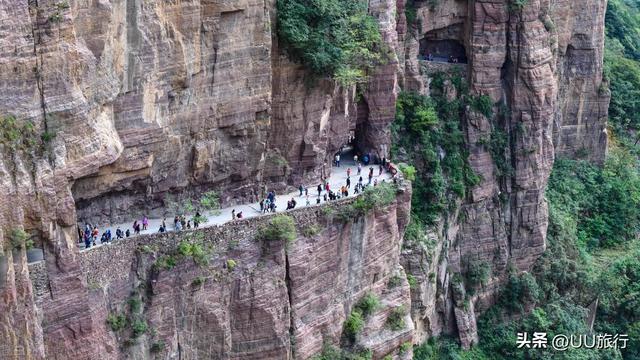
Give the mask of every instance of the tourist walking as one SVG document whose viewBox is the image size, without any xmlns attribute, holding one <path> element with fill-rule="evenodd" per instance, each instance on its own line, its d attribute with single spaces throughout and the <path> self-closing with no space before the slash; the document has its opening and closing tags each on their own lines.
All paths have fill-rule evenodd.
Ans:
<svg viewBox="0 0 640 360">
<path fill-rule="evenodd" d="M 199 227 L 200 221 L 202 216 L 199 211 L 196 211 L 196 214 L 194 218 L 193 217 L 194 229 L 198 229 Z M 164 221 L 163 224 L 164 226 Z"/>
<path fill-rule="evenodd" d="M 300 183 L 298 190 L 299 188 L 299 196 L 302 197 L 304 189 L 304 186 L 301 184 Z"/>
<path fill-rule="evenodd" d="M 362 165 L 359 163 L 358 162 L 357 169 L 357 174 L 360 175 L 361 175 Z"/>
<path fill-rule="evenodd" d="M 90 248 L 91 246 L 90 234 L 89 234 L 85 232 L 83 235 L 84 238 L 85 248 Z"/>
<path fill-rule="evenodd" d="M 349 188 L 350 188 L 351 183 L 350 178 L 347 178 L 346 181 L 346 187 Z"/>
<path fill-rule="evenodd" d="M 234 210 L 233 208 L 231 214 L 232 220 L 235 220 L 236 214 L 235 208 Z"/>
<path fill-rule="evenodd" d="M 322 190 L 322 186 L 320 183 L 317 187 L 318 197 L 322 196 L 321 195 Z"/>
<path fill-rule="evenodd" d="M 336 167 L 340 167 L 340 155 L 339 153 L 335 155 L 335 159 Z"/>
<path fill-rule="evenodd" d="M 94 226 L 94 228 L 92 232 L 92 245 L 95 246 L 96 244 L 97 239 L 99 234 L 99 231 L 97 227 L 98 226 Z"/>
<path fill-rule="evenodd" d="M 148 226 L 148 220 L 147 216 L 144 216 L 142 222 L 143 226 L 143 230 L 147 230 Z"/>
</svg>

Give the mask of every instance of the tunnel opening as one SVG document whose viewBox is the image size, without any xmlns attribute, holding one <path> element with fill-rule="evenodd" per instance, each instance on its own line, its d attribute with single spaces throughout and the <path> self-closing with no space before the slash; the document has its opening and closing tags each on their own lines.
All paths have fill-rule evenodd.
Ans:
<svg viewBox="0 0 640 360">
<path fill-rule="evenodd" d="M 465 34 L 463 22 L 442 28 L 432 30 L 426 33 L 420 41 L 419 56 L 422 60 L 426 60 L 440 62 L 467 63 L 466 49 L 464 45 Z"/>
<path fill-rule="evenodd" d="M 375 134 L 376 129 L 372 125 L 369 118 L 370 114 L 369 104 L 364 96 L 360 96 L 356 104 L 357 115 L 355 124 L 352 125 L 348 142 L 344 146 L 342 150 L 343 154 L 348 157 L 353 161 L 355 155 L 359 161 L 364 165 L 377 164 L 381 161 L 384 154 L 379 154 L 377 150 L 380 144 L 374 144 L 376 138 Z"/>
<path fill-rule="evenodd" d="M 461 63 L 467 63 L 467 59 L 465 47 L 457 40 L 438 40 L 422 39 L 420 42 L 420 55 L 423 60 L 440 62 Z"/>
</svg>

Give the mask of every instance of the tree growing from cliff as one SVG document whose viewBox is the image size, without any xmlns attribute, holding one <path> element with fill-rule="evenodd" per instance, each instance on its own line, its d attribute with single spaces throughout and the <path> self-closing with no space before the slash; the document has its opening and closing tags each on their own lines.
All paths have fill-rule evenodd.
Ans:
<svg viewBox="0 0 640 360">
<path fill-rule="evenodd" d="M 366 2 L 359 0 L 277 0 L 277 30 L 282 45 L 293 58 L 299 60 L 316 75 L 332 77 L 343 85 L 349 85 L 363 80 L 368 69 L 386 61 L 386 53 L 376 19 L 368 15 Z"/>
</svg>

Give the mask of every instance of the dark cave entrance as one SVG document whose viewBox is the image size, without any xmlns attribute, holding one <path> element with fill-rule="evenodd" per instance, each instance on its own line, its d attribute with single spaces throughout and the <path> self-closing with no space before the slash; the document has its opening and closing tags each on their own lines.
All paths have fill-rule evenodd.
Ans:
<svg viewBox="0 0 640 360">
<path fill-rule="evenodd" d="M 456 23 L 446 27 L 434 29 L 425 33 L 419 43 L 419 59 L 428 60 L 438 62 L 450 62 L 467 63 L 465 41 L 467 34 L 464 23 Z"/>
<path fill-rule="evenodd" d="M 466 50 L 462 43 L 456 40 L 446 39 L 448 40 L 432 40 L 425 38 L 420 41 L 420 58 L 424 60 L 443 62 L 448 62 L 467 63 Z"/>
<path fill-rule="evenodd" d="M 345 142 L 341 145 L 337 152 L 333 154 L 332 163 L 335 167 L 335 155 L 340 154 L 341 166 L 346 165 L 353 168 L 357 166 L 355 160 L 357 155 L 357 160 L 364 166 L 380 163 L 385 154 L 380 154 L 377 150 L 381 147 L 375 142 L 380 140 L 377 127 L 373 127 L 369 118 L 370 114 L 369 105 L 365 97 L 360 95 L 356 102 L 356 121 L 350 124 L 348 137 Z"/>
</svg>

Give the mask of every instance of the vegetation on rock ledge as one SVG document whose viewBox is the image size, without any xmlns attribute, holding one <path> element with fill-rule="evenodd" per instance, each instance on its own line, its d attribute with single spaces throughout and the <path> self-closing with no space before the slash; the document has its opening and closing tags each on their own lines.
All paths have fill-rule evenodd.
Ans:
<svg viewBox="0 0 640 360">
<path fill-rule="evenodd" d="M 392 136 L 393 140 L 392 157 L 411 164 L 416 171 L 410 170 L 410 175 L 415 179 L 413 183 L 412 211 L 416 218 L 428 225 L 433 225 L 440 216 L 454 207 L 457 200 L 466 196 L 468 189 L 479 183 L 480 178 L 473 172 L 467 161 L 468 155 L 462 130 L 461 118 L 469 98 L 466 94 L 468 90 L 461 73 L 445 74 L 435 75 L 432 85 L 432 96 L 428 97 L 413 93 L 400 93 L 397 104 L 396 119 L 392 126 Z M 452 100 L 444 96 L 444 84 L 448 79 L 462 96 Z"/>
<path fill-rule="evenodd" d="M 385 61 L 386 56 L 381 36 L 376 19 L 368 14 L 366 1 L 358 0 L 277 0 L 277 25 L 279 38 L 289 54 L 298 59 L 317 75 L 330 76 L 344 85 L 352 84 L 362 80 L 368 69 Z"/>
<path fill-rule="evenodd" d="M 293 242 L 297 236 L 297 232 L 294 219 L 287 215 L 277 215 L 272 218 L 268 224 L 259 229 L 257 238 L 260 240 L 271 241 L 284 241 L 287 245 Z"/>
</svg>

